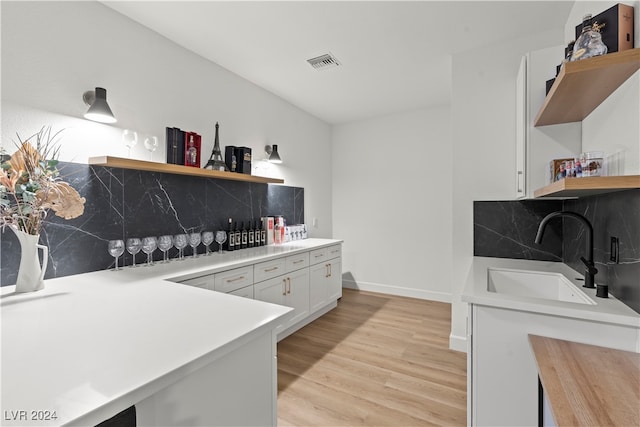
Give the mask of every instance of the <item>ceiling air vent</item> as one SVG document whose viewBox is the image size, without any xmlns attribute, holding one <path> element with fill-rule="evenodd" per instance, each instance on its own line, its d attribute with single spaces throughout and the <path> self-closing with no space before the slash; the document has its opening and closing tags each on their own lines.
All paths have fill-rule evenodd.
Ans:
<svg viewBox="0 0 640 427">
<path fill-rule="evenodd" d="M 323 70 L 341 65 L 335 57 L 330 53 L 306 60 L 314 69 L 319 70 Z"/>
</svg>

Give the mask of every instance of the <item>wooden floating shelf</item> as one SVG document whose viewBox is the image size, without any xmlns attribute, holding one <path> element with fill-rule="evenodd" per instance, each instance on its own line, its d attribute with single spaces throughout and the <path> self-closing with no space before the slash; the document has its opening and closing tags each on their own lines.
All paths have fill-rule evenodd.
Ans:
<svg viewBox="0 0 640 427">
<path fill-rule="evenodd" d="M 534 122 L 534 126 L 540 126 L 581 121 L 586 117 L 612 93 L 640 68 L 640 47 L 623 51 L 566 63 L 558 75 Z"/>
<path fill-rule="evenodd" d="M 246 174 L 222 171 L 217 171 L 179 165 L 136 160 L 107 156 L 89 157 L 89 164 L 92 165 L 145 171 L 194 176 L 206 178 L 229 180 L 259 183 L 275 183 L 280 184 L 284 183 L 284 179 L 279 179 L 256 176 Z"/>
<path fill-rule="evenodd" d="M 640 188 L 640 175 L 630 175 L 628 176 L 615 176 L 595 177 L 573 178 L 565 178 L 534 191 L 534 198 L 550 197 L 571 198 L 587 196 L 624 190 Z"/>
</svg>

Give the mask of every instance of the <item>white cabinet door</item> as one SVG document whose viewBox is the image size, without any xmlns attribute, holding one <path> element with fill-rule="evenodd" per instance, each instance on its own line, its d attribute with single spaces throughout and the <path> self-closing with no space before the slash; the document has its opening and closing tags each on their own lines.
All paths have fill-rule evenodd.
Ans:
<svg viewBox="0 0 640 427">
<path fill-rule="evenodd" d="M 526 85 L 527 79 L 527 56 L 524 56 L 521 61 L 516 81 L 516 139 L 515 137 L 516 145 L 516 198 L 522 198 L 526 196 L 526 184 L 525 180 L 526 166 L 525 156 L 527 135 L 526 136 L 527 112 L 527 89 Z"/>
<path fill-rule="evenodd" d="M 582 126 L 580 122 L 538 127 L 534 127 L 534 122 L 537 115 L 546 98 L 546 81 L 554 77 L 557 64 L 561 63 L 564 56 L 564 46 L 555 46 L 530 52 L 522 60 L 516 81 L 516 133 L 515 137 L 516 145 L 516 189 L 515 193 L 517 198 L 532 198 L 535 190 L 545 186 L 549 183 L 549 162 L 554 159 L 573 158 L 580 154 L 581 150 Z"/>
<path fill-rule="evenodd" d="M 327 300 L 330 301 L 336 300 L 342 297 L 342 283 L 341 262 L 341 258 L 334 258 L 329 263 L 329 274 L 327 278 Z"/>
<path fill-rule="evenodd" d="M 312 312 L 324 306 L 328 300 L 328 283 L 329 263 L 325 262 L 311 266 L 309 270 L 310 272 L 310 287 L 309 291 L 310 299 L 310 310 Z"/>
<path fill-rule="evenodd" d="M 286 278 L 288 287 L 287 286 L 286 305 L 295 309 L 288 323 L 287 327 L 294 324 L 308 316 L 310 311 L 309 300 L 309 269 L 302 269 L 288 274 Z"/>
<path fill-rule="evenodd" d="M 286 305 L 285 301 L 287 293 L 287 284 L 285 276 L 281 276 L 258 283 L 254 284 L 254 298 L 257 300 L 268 302 L 281 305 Z"/>
</svg>

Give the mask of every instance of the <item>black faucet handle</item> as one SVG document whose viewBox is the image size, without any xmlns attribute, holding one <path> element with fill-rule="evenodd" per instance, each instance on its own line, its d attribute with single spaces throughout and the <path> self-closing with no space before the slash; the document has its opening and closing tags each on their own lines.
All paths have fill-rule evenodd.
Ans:
<svg viewBox="0 0 640 427">
<path fill-rule="evenodd" d="M 588 272 L 593 275 L 597 274 L 598 272 L 597 268 L 595 268 L 595 265 L 593 261 L 589 261 L 584 258 L 585 257 L 580 257 L 580 259 L 586 267 Z"/>
</svg>

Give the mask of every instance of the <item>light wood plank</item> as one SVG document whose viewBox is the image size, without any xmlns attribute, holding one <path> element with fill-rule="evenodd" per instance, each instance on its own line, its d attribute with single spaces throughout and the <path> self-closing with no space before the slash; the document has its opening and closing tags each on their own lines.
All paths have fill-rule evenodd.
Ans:
<svg viewBox="0 0 640 427">
<path fill-rule="evenodd" d="M 218 171 L 180 165 L 152 162 L 108 156 L 89 157 L 89 165 L 110 167 L 163 173 L 185 175 L 217 179 L 240 181 L 258 183 L 284 183 L 284 180 L 257 176 L 246 174 L 222 171 Z"/>
<path fill-rule="evenodd" d="M 528 336 L 534 353 L 540 378 L 549 400 L 554 419 L 559 426 L 640 426 L 640 354 L 630 352 L 532 335 Z"/>
<path fill-rule="evenodd" d="M 545 197 L 581 197 L 624 190 L 640 188 L 640 175 L 629 175 L 625 176 L 586 177 L 582 178 L 565 178 L 534 191 L 534 197 L 538 198 Z"/>
<path fill-rule="evenodd" d="M 280 426 L 375 426 L 464 425 L 466 421 L 466 354 L 447 349 L 450 330 L 450 304 L 345 289 L 337 308 L 278 343 L 278 417 Z"/>
<path fill-rule="evenodd" d="M 562 68 L 534 121 L 534 126 L 540 126 L 581 121 L 586 117 L 612 93 L 640 68 L 640 48 L 636 48 L 605 55 L 567 63 Z"/>
</svg>

